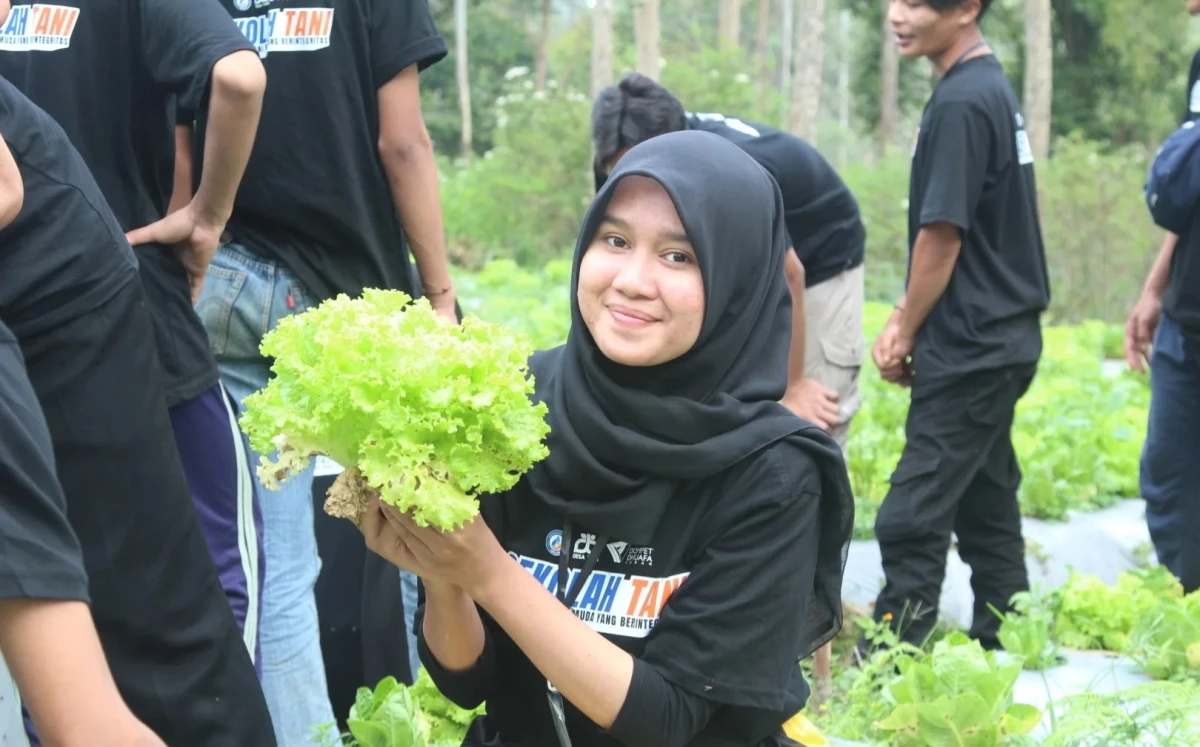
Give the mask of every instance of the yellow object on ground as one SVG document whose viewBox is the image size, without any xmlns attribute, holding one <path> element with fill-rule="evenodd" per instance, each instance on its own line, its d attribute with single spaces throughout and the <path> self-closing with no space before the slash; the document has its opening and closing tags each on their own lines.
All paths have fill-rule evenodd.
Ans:
<svg viewBox="0 0 1200 747">
<path fill-rule="evenodd" d="M 802 713 L 798 713 L 783 725 L 784 731 L 787 737 L 807 747 L 829 747 L 830 744 L 813 724 Z"/>
</svg>

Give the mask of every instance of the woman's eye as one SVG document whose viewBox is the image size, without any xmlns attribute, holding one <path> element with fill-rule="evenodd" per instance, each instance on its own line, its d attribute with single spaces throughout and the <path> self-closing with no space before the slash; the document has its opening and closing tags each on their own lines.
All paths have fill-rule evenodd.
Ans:
<svg viewBox="0 0 1200 747">
<path fill-rule="evenodd" d="M 667 252 L 666 256 L 670 262 L 683 264 L 691 261 L 691 257 L 684 252 L 677 251 Z"/>
<path fill-rule="evenodd" d="M 628 245 L 622 237 L 613 235 L 606 237 L 606 241 L 612 246 L 619 248 L 626 248 Z"/>
</svg>

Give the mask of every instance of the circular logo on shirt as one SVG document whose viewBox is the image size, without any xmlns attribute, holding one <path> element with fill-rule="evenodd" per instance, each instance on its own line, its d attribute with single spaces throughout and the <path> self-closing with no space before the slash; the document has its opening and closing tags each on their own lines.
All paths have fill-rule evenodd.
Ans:
<svg viewBox="0 0 1200 747">
<path fill-rule="evenodd" d="M 562 550 L 563 540 L 563 535 L 561 530 L 555 529 L 548 533 L 546 540 L 546 548 L 549 553 L 556 557 L 560 556 Z"/>
<path fill-rule="evenodd" d="M 233 0 L 233 4 L 236 9 L 240 11 L 244 11 L 248 10 L 251 6 L 251 0 Z"/>
</svg>

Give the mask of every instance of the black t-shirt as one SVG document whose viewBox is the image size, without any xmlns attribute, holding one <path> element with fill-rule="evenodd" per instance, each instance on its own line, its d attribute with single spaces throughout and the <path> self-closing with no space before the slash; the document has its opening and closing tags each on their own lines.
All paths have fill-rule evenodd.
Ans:
<svg viewBox="0 0 1200 747">
<path fill-rule="evenodd" d="M 964 61 L 950 69 L 936 87 L 925 108 L 913 154 L 909 198 L 909 241 L 912 248 L 922 226 L 945 221 L 958 227 L 963 235 L 962 247 L 948 285 L 918 333 L 914 354 L 914 393 L 935 387 L 952 378 L 976 371 L 1038 362 L 1042 350 L 1040 314 L 1049 304 L 1050 288 L 1038 213 L 1033 158 L 1016 96 L 998 61 L 989 54 Z"/>
<path fill-rule="evenodd" d="M 688 694 L 717 704 L 707 725 L 688 743 L 710 747 L 756 747 L 779 732 L 783 723 L 800 710 L 810 693 L 797 662 L 803 645 L 802 616 L 812 594 L 817 561 L 821 475 L 813 459 L 783 441 L 748 458 L 723 474 L 681 490 L 664 515 L 651 546 L 636 547 L 612 538 L 599 538 L 584 528 L 572 529 L 571 548 L 564 547 L 563 522 L 543 511 L 519 486 L 507 495 L 483 498 L 481 513 L 505 550 L 551 593 L 557 592 L 560 554 L 571 551 L 568 588 L 574 587 L 586 558 L 604 540 L 594 572 L 586 578 L 573 608 L 582 621 Z M 481 611 L 488 636 L 487 653 L 473 670 L 451 673 L 437 666 L 421 636 L 422 658 L 438 686 L 452 699 L 487 702 L 487 732 L 501 734 L 503 747 L 543 747 L 557 744 L 544 678 L 499 625 Z M 565 701 L 567 723 L 574 747 L 613 747 L 622 744 Z M 727 662 L 732 655 L 742 662 L 737 674 L 713 679 L 711 662 Z"/>
<path fill-rule="evenodd" d="M 0 72 L 61 125 L 87 163 L 123 231 L 154 223 L 165 215 L 173 185 L 175 153 L 175 100 L 192 108 L 207 106 L 212 66 L 234 51 L 252 49 L 216 0 L 62 0 L 56 4 L 15 6 L 0 33 Z M 168 404 L 189 400 L 217 383 L 216 365 L 201 322 L 193 310 L 185 270 L 169 249 L 155 244 L 135 248 L 155 328 L 155 336 L 166 379 Z"/>
<path fill-rule="evenodd" d="M 261 255 L 281 260 L 318 299 L 345 293 L 357 297 L 366 286 L 412 291 L 412 265 L 379 151 L 378 89 L 413 63 L 423 69 L 447 56 L 447 46 L 435 27 L 426 0 L 220 0 L 259 52 L 267 69 L 268 83 L 257 142 L 241 185 L 229 229 L 233 237 Z M 197 141 L 203 142 L 204 120 L 196 121 Z"/>
<path fill-rule="evenodd" d="M 0 599 L 43 599 L 88 601 L 88 588 L 79 542 L 67 520 L 65 499 L 58 481 L 50 436 L 43 414 L 27 376 L 17 341 L 10 330 L 0 321 L 0 549 Z"/>
<path fill-rule="evenodd" d="M 16 218 L 0 232 L 0 320 L 23 340 L 94 311 L 136 278 L 137 261 L 83 160 L 59 125 L 6 80 L 0 77 L 0 130 L 18 166 L 24 186 L 24 205 Z"/>
<path fill-rule="evenodd" d="M 793 246 L 806 271 L 806 286 L 810 287 L 863 264 L 866 234 L 856 199 L 831 164 L 809 143 L 790 134 L 762 124 L 709 113 L 688 115 L 689 128 L 716 134 L 737 145 L 770 173 L 780 188 L 786 212 L 786 221 Z"/>
<path fill-rule="evenodd" d="M 1173 252 L 1169 269 L 1169 283 L 1163 298 L 1163 311 L 1179 324 L 1185 335 L 1200 345 L 1200 210 L 1197 210 L 1187 231 L 1181 235 Z M 1200 120 L 1200 51 L 1193 59 L 1189 73 L 1186 104 L 1183 122 Z"/>
</svg>

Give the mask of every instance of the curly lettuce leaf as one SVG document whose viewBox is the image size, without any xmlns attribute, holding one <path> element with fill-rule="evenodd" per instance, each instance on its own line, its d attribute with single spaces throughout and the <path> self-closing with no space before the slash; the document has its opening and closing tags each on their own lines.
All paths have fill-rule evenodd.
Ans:
<svg viewBox="0 0 1200 747">
<path fill-rule="evenodd" d="M 325 455 L 344 466 L 358 466 L 367 484 L 386 502 L 412 514 L 417 524 L 450 530 L 472 519 L 478 512 L 477 495 L 509 490 L 526 471 L 546 456 L 546 405 L 532 402 L 533 383 L 526 366 L 533 347 L 521 333 L 468 316 L 459 326 L 442 319 L 424 298 L 416 302 L 400 291 L 369 289 L 358 300 L 341 295 L 299 315 L 288 317 L 264 337 L 260 352 L 274 360 L 269 385 L 246 398 L 242 426 L 255 449 L 265 455 L 277 450 L 275 460 L 264 455 L 258 474 L 270 489 L 306 467 L 310 456 Z"/>
</svg>

